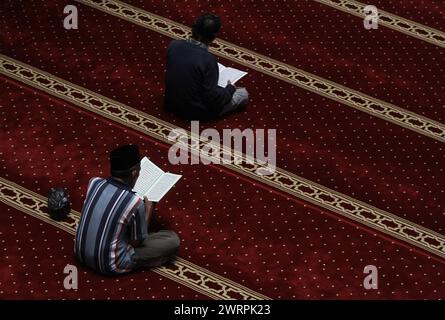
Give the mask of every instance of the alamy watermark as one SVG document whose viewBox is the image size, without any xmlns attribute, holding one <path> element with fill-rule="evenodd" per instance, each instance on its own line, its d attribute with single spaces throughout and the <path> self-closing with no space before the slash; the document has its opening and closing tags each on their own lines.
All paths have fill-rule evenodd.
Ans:
<svg viewBox="0 0 445 320">
<path fill-rule="evenodd" d="M 371 5 L 366 5 L 363 10 L 366 15 L 363 22 L 365 29 L 369 30 L 374 29 L 378 29 L 378 22 L 379 18 L 378 14 L 378 10 L 375 6 Z"/>
<path fill-rule="evenodd" d="M 378 289 L 378 270 L 376 266 L 372 265 L 368 265 L 364 267 L 363 273 L 368 275 L 363 279 L 363 285 L 366 290 L 373 289 Z"/>
<path fill-rule="evenodd" d="M 209 128 L 205 129 L 201 132 L 199 126 L 199 121 L 191 121 L 191 136 L 184 129 L 176 128 L 171 131 L 168 136 L 168 140 L 175 142 L 170 148 L 168 154 L 168 158 L 171 164 L 228 164 L 232 163 L 237 164 L 244 162 L 248 164 L 258 163 L 261 167 L 256 170 L 256 173 L 262 175 L 269 175 L 274 173 L 276 169 L 276 129 L 258 129 L 254 130 L 249 128 L 243 130 L 237 129 L 222 129 L 222 137 L 217 129 Z M 222 147 L 220 143 L 222 140 Z"/>
<path fill-rule="evenodd" d="M 78 271 L 77 267 L 73 265 L 67 264 L 64 268 L 64 274 L 68 274 L 64 279 L 63 285 L 66 290 L 70 290 L 72 289 L 77 290 L 78 288 Z"/>
<path fill-rule="evenodd" d="M 64 14 L 68 14 L 64 19 L 63 24 L 65 29 L 69 30 L 74 29 L 78 29 L 78 10 L 76 6 L 72 5 L 66 5 L 64 8 L 63 12 Z"/>
</svg>

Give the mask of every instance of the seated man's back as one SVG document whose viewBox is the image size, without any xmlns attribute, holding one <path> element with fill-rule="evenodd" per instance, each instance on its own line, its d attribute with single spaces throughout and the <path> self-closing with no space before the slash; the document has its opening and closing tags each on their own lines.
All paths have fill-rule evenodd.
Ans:
<svg viewBox="0 0 445 320">
<path fill-rule="evenodd" d="M 222 111 L 224 106 L 231 102 L 232 96 L 236 89 L 233 85 L 228 85 L 224 88 L 218 86 L 219 69 L 215 57 L 209 53 L 205 46 L 196 41 L 190 40 L 173 40 L 168 47 L 167 60 L 165 103 L 166 110 L 173 112 L 179 116 L 191 120 L 205 120 L 217 117 Z"/>
<path fill-rule="evenodd" d="M 174 257 L 180 243 L 180 239 L 174 231 L 166 230 L 148 233 L 147 227 L 154 210 L 154 204 L 145 197 L 143 201 L 133 190 L 140 173 L 140 164 L 141 158 L 138 147 L 134 145 L 123 145 L 111 151 L 110 156 L 110 167 L 111 177 L 107 179 L 97 178 L 92 178 L 89 183 L 87 192 L 75 238 L 75 254 L 81 263 L 103 274 L 122 274 L 141 267 L 150 267 L 162 265 Z"/>
<path fill-rule="evenodd" d="M 129 186 L 112 178 L 107 179 L 93 178 L 90 182 L 76 236 L 75 251 L 77 257 L 81 262 L 100 273 L 109 274 L 118 274 L 131 271 L 135 267 L 134 257 L 135 251 L 128 241 L 143 241 L 147 236 L 147 226 L 143 201 L 133 192 Z"/>
</svg>

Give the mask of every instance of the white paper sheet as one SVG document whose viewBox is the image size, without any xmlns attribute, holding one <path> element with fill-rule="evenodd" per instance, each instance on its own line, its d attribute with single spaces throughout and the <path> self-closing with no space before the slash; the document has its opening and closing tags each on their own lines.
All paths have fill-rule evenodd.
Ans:
<svg viewBox="0 0 445 320">
<path fill-rule="evenodd" d="M 164 173 L 157 181 L 147 194 L 147 198 L 151 201 L 155 201 L 157 202 L 161 200 L 165 195 L 182 176 L 180 175 L 173 174 L 169 173 Z"/>
<path fill-rule="evenodd" d="M 156 182 L 160 178 L 164 172 L 153 163 L 145 156 L 141 161 L 141 168 L 139 177 L 133 189 L 137 193 L 142 197 L 147 193 Z"/>
<path fill-rule="evenodd" d="M 230 80 L 232 84 L 234 84 L 239 80 L 246 75 L 248 73 L 234 68 L 226 67 L 218 62 L 219 74 L 218 85 L 221 87 L 226 87 L 228 81 Z"/>
<path fill-rule="evenodd" d="M 141 161 L 141 168 L 139 177 L 133 189 L 142 199 L 145 195 L 151 201 L 160 201 L 165 195 L 182 176 L 170 173 L 166 173 L 152 162 L 145 156 Z"/>
</svg>

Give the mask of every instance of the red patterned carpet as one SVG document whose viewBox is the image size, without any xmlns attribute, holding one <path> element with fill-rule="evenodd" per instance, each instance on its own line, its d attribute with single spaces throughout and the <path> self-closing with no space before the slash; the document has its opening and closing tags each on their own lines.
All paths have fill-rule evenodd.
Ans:
<svg viewBox="0 0 445 320">
<path fill-rule="evenodd" d="M 277 128 L 277 165 L 283 173 L 322 188 L 329 196 L 319 198 L 283 182 L 280 187 L 227 166 L 211 165 L 170 165 L 167 156 L 169 144 L 137 128 L 94 113 L 94 106 L 80 107 L 69 96 L 40 91 L 36 82 L 13 79 L 12 58 L 55 76 L 142 112 L 143 117 L 154 116 L 180 127 L 191 129 L 189 124 L 175 119 L 162 110 L 165 48 L 172 37 L 77 2 L 81 18 L 79 31 L 67 31 L 60 26 L 64 4 L 55 1 L 3 1 L 0 10 L 9 14 L 0 22 L 2 65 L 0 104 L 1 133 L 0 192 L 1 208 L 0 237 L 5 257 L 0 267 L 0 298 L 5 299 L 78 299 L 247 299 L 443 299 L 445 295 L 445 253 L 444 138 L 432 136 L 351 106 L 226 57 L 220 59 L 223 63 L 247 70 L 250 74 L 242 80 L 252 95 L 247 112 L 235 114 L 221 121 L 202 124 L 202 128 Z M 419 119 L 439 123 L 444 121 L 443 60 L 444 48 L 381 25 L 372 37 L 365 36 L 360 18 L 319 2 L 310 0 L 299 2 L 224 3 L 176 2 L 126 1 L 131 5 L 188 26 L 195 16 L 204 10 L 215 11 L 223 17 L 222 39 L 242 47 L 419 115 Z M 163 169 L 182 174 L 183 178 L 158 206 L 155 228 L 166 227 L 175 229 L 182 239 L 178 263 L 168 268 L 111 279 L 80 269 L 81 289 L 74 292 L 63 289 L 63 267 L 67 264 L 77 264 L 72 254 L 72 234 L 77 226 L 51 224 L 42 208 L 32 205 L 43 199 L 53 185 L 65 185 L 72 195 L 74 211 L 80 212 L 87 183 L 91 176 L 105 176 L 108 172 L 107 155 L 110 149 L 122 143 L 135 143 Z M 438 29 L 443 5 L 430 2 L 430 8 L 439 14 L 416 20 L 415 8 L 407 5 L 381 6 L 384 10 Z M 378 290 L 364 290 L 362 269 L 369 264 L 379 266 L 379 286 Z M 358 220 L 356 205 L 363 205 L 387 218 Z M 349 202 L 341 211 L 327 206 L 337 194 L 348 196 Z M 28 200 L 22 202 L 19 195 L 28 195 Z M 260 26 L 274 25 L 265 31 Z M 378 49 L 368 54 L 370 46 Z"/>
<path fill-rule="evenodd" d="M 221 38 L 272 58 L 369 95 L 439 121 L 444 121 L 445 110 L 442 102 L 445 97 L 443 54 L 443 49 L 415 39 L 390 29 L 381 27 L 375 32 L 368 32 L 364 29 L 361 19 L 312 0 L 298 1 L 211 1 L 185 1 L 163 2 L 161 6 L 157 1 L 131 0 L 127 3 L 189 26 L 193 23 L 193 17 L 206 10 L 229 16 L 221 33 Z M 442 9 L 442 24 L 445 7 L 443 3 L 436 5 L 435 11 Z"/>
<path fill-rule="evenodd" d="M 310 180 L 410 220 L 438 232 L 443 232 L 445 223 L 444 206 L 444 191 L 440 181 L 445 181 L 445 175 L 442 164 L 445 160 L 445 154 L 442 143 L 328 99 L 324 97 L 254 71 L 250 73 L 244 82 L 252 94 L 249 112 L 234 115 L 223 121 L 201 125 L 218 128 L 277 128 L 278 149 L 277 166 Z M 170 38 L 88 7 L 82 6 L 85 27 L 71 33 L 53 23 L 63 8 L 62 4 L 43 3 L 39 7 L 36 2 L 32 7 L 15 5 L 8 9 L 10 22 L 5 25 L 7 43 L 12 46 L 8 51 L 12 57 L 142 111 L 183 127 L 189 127 L 187 123 L 177 121 L 162 111 L 163 81 L 163 64 L 166 46 Z M 436 77 L 429 69 L 436 69 L 438 78 L 445 80 L 440 58 L 444 50 L 419 41 L 420 45 L 428 51 L 438 51 L 426 65 L 425 60 L 410 63 L 420 70 L 418 80 L 426 74 Z M 425 102 L 430 107 L 435 106 L 432 119 L 440 121 L 442 100 L 439 96 L 433 103 Z M 412 91 L 419 97 L 425 96 L 423 91 L 415 92 L 416 82 L 413 87 L 405 88 L 403 93 L 393 89 L 390 95 L 404 97 Z M 426 95 L 433 97 L 445 92 L 440 87 L 445 81 L 436 81 L 431 88 L 436 92 Z M 36 46 L 19 46 L 20 39 L 31 39 L 36 42 Z M 36 10 L 43 7 L 52 19 L 41 19 Z M 282 98 L 266 95 L 272 89 L 287 93 Z M 411 37 L 381 28 L 380 32 L 388 32 L 404 38 L 408 46 Z M 254 50 L 268 55 L 272 53 L 259 45 L 254 45 Z M 353 83 L 345 83 L 331 74 L 329 79 L 353 87 Z M 404 108 L 410 108 L 402 101 L 386 100 Z M 228 33 L 227 39 L 236 43 L 242 40 Z M 24 18 L 31 22 L 28 26 L 17 25 Z M 75 47 L 66 44 L 68 35 L 71 42 L 80 44 Z M 367 85 L 360 75 L 354 82 Z M 373 63 L 376 67 L 385 62 L 377 59 Z M 50 38 L 34 35 L 51 34 Z M 228 24 L 223 30 L 230 30 L 232 25 Z M 382 83 L 381 88 L 393 87 Z M 375 95 L 383 100 L 389 97 Z M 280 60 L 282 55 L 271 56 Z M 318 75 L 319 70 L 309 70 Z M 392 52 L 391 47 L 383 52 Z M 358 37 L 364 32 L 356 32 Z M 288 52 L 301 52 L 293 49 Z M 320 4 L 309 2 L 312 6 Z M 432 55 L 425 53 L 424 57 Z"/>
<path fill-rule="evenodd" d="M 205 296 L 185 286 L 174 282 L 158 274 L 144 270 L 136 274 L 131 274 L 124 278 L 106 278 L 93 273 L 79 266 L 79 290 L 64 290 L 63 283 L 65 275 L 63 271 L 66 264 L 76 264 L 72 251 L 73 245 L 73 235 L 40 221 L 0 202 L 1 213 L 0 217 L 3 255 L 0 271 L 0 281 L 1 285 L 0 294 L 1 299 L 99 299 L 103 300 L 112 299 L 205 299 Z"/>
</svg>

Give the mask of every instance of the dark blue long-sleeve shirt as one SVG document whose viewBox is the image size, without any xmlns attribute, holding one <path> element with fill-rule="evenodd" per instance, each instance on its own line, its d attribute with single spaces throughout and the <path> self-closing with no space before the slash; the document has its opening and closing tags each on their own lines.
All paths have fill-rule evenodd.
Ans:
<svg viewBox="0 0 445 320">
<path fill-rule="evenodd" d="M 228 85 L 224 88 L 218 86 L 219 71 L 216 58 L 203 47 L 185 40 L 174 40 L 168 45 L 167 58 L 167 67 L 165 81 L 166 86 L 165 91 L 165 109 L 178 115 L 183 118 L 191 120 L 209 120 L 217 117 L 225 104 L 229 103 L 235 90 L 234 85 Z"/>
</svg>

